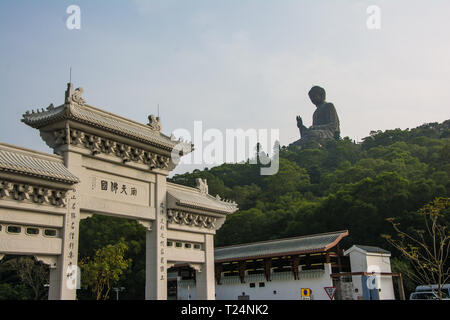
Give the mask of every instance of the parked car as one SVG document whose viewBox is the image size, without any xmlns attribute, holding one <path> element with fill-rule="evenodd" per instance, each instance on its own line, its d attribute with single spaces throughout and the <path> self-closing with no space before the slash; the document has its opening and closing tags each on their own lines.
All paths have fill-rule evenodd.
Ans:
<svg viewBox="0 0 450 320">
<path fill-rule="evenodd" d="M 437 292 L 431 291 L 422 291 L 418 292 L 412 292 L 409 299 L 412 300 L 439 300 L 439 298 Z M 450 300 L 449 296 L 444 292 L 442 292 L 442 296 L 443 300 Z"/>
<path fill-rule="evenodd" d="M 436 284 L 432 285 L 423 285 L 417 286 L 415 292 L 422 292 L 437 291 L 438 289 L 438 285 Z M 443 284 L 442 287 L 442 291 L 446 293 L 447 296 L 450 296 L 450 284 Z"/>
</svg>

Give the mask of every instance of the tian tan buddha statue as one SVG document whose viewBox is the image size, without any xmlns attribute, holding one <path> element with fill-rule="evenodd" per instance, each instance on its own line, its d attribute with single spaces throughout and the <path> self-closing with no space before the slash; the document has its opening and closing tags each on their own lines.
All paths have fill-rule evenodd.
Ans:
<svg viewBox="0 0 450 320">
<path fill-rule="evenodd" d="M 305 127 L 301 117 L 297 115 L 297 126 L 300 131 L 301 139 L 293 143 L 296 145 L 302 145 L 306 142 L 313 141 L 318 142 L 319 144 L 325 140 L 332 139 L 340 139 L 340 130 L 339 119 L 334 105 L 325 101 L 326 97 L 326 93 L 324 89 L 318 86 L 314 86 L 309 92 L 309 98 L 316 107 L 316 109 L 313 115 L 313 122 L 310 128 Z"/>
</svg>

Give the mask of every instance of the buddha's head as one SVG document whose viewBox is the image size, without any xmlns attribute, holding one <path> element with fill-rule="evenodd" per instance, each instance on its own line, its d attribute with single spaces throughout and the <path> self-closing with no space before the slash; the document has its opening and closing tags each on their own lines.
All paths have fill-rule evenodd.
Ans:
<svg viewBox="0 0 450 320">
<path fill-rule="evenodd" d="M 315 87 L 312 87 L 308 94 L 310 98 L 310 99 L 314 105 L 318 106 L 324 103 L 326 98 L 326 94 L 325 90 L 321 87 L 317 86 L 313 86 Z"/>
</svg>

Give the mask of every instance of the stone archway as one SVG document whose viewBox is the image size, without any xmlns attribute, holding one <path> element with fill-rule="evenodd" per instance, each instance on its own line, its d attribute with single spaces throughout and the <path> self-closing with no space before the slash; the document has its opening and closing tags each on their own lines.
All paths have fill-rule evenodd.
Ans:
<svg viewBox="0 0 450 320">
<path fill-rule="evenodd" d="M 83 98 L 81 89 L 74 89 L 70 82 L 67 87 L 64 104 L 54 108 L 52 103 L 46 110 L 26 112 L 21 120 L 28 125 L 39 130 L 42 138 L 54 151 L 55 155 L 49 155 L 0 143 L 0 223 L 23 225 L 27 223 L 44 228 L 50 227 L 56 230 L 53 237 L 43 235 L 38 241 L 25 237 L 16 237 L 14 242 L 9 234 L 0 233 L 0 254 L 16 251 L 37 256 L 51 264 L 49 299 L 75 299 L 78 250 L 79 220 L 94 213 L 134 219 L 146 227 L 146 299 L 167 299 L 167 265 L 180 260 L 198 265 L 198 299 L 214 299 L 214 271 L 213 236 L 223 223 L 227 215 L 237 211 L 237 204 L 208 194 L 206 181 L 199 181 L 196 189 L 166 183 L 167 175 L 176 166 L 172 161 L 172 151 L 177 150 L 190 150 L 191 145 L 180 141 L 175 141 L 161 133 L 160 119 L 150 116 L 147 126 L 87 105 Z M 189 247 L 168 247 L 171 241 L 189 241 L 200 249 L 191 251 Z"/>
</svg>

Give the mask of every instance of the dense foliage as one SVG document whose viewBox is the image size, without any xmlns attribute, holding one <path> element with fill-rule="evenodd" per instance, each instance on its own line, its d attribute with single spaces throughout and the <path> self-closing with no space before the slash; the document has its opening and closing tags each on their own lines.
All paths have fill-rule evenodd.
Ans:
<svg viewBox="0 0 450 320">
<path fill-rule="evenodd" d="M 48 290 L 49 268 L 44 264 L 35 260 L 33 257 L 27 256 L 20 256 L 8 255 L 3 258 L 0 263 L 0 300 L 36 300 L 47 299 L 48 295 Z"/>
</svg>

